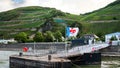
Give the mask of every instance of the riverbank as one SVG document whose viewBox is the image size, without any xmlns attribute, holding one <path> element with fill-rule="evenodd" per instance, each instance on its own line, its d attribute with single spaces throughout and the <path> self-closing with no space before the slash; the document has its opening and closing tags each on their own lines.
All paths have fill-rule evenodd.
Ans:
<svg viewBox="0 0 120 68">
<path fill-rule="evenodd" d="M 120 52 L 103 52 L 101 55 L 104 57 L 120 57 Z"/>
<path fill-rule="evenodd" d="M 81 66 L 76 65 L 72 65 L 72 68 L 119 68 L 120 66 L 120 64 L 117 63 L 120 63 L 120 61 L 119 57 L 102 57 L 102 61 L 100 65 L 79 65 Z M 8 64 L 9 60 L 9 56 L 19 54 L 19 52 L 17 51 L 0 51 L 0 58 L 2 59 L 1 62 L 3 63 L 0 63 L 0 68 L 9 68 L 9 62 Z M 6 60 L 3 60 L 4 59 Z"/>
<path fill-rule="evenodd" d="M 106 57 L 120 57 L 120 52 L 103 52 L 102 50 L 101 55 L 101 56 Z M 23 52 L 23 49 L 21 48 L 0 48 L 0 51 L 14 51 Z M 52 49 L 36 49 L 36 52 L 44 51 L 50 51 Z M 28 51 L 28 53 L 35 51 L 33 49 L 32 51 Z M 27 52 L 26 51 L 26 53 L 27 53 Z M 45 52 L 43 52 L 43 53 L 44 53 Z"/>
<path fill-rule="evenodd" d="M 120 59 L 117 57 L 102 57 L 102 60 L 100 65 L 76 65 L 74 63 L 72 68 L 120 68 Z"/>
<path fill-rule="evenodd" d="M 22 49 L 20 48 L 0 48 L 0 51 L 22 51 Z"/>
</svg>

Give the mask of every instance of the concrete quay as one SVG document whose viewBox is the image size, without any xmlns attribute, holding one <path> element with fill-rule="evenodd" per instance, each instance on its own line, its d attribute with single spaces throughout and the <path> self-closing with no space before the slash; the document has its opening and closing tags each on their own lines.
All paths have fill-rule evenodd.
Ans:
<svg viewBox="0 0 120 68">
<path fill-rule="evenodd" d="M 10 68 L 71 68 L 72 66 L 71 61 L 67 59 L 61 58 L 56 57 L 58 56 L 53 55 L 49 55 L 41 57 L 37 56 L 21 55 L 23 56 L 17 55 L 12 55 L 14 56 L 10 56 L 10 62 L 9 60 L 10 64 Z"/>
</svg>

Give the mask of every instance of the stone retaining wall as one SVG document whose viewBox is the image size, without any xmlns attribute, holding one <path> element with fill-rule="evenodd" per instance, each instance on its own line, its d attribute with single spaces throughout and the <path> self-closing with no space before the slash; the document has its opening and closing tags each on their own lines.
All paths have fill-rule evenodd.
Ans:
<svg viewBox="0 0 120 68">
<path fill-rule="evenodd" d="M 10 48 L 17 49 L 21 49 L 25 47 L 29 47 L 34 48 L 35 45 L 35 49 L 50 49 L 50 48 L 59 50 L 63 50 L 65 47 L 65 43 L 63 42 L 48 42 L 50 43 L 47 42 L 45 43 L 23 43 L 9 44 L 0 44 L 0 48 L 5 48 L 9 49 Z"/>
</svg>

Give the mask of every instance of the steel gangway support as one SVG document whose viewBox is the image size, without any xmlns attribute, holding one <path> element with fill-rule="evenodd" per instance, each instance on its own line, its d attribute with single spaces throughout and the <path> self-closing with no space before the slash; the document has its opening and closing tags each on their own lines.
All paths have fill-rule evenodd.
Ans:
<svg viewBox="0 0 120 68">
<path fill-rule="evenodd" d="M 66 57 L 78 55 L 81 55 L 85 53 L 89 53 L 100 50 L 101 49 L 108 47 L 110 45 L 107 43 L 102 43 L 98 44 L 93 44 L 89 45 L 77 46 L 70 49 L 66 51 L 67 50 L 63 51 L 62 51 L 56 54 L 60 57 Z"/>
</svg>

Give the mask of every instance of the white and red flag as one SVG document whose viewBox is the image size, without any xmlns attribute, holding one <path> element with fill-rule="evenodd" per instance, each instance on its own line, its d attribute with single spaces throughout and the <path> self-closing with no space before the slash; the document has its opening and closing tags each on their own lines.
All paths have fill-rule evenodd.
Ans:
<svg viewBox="0 0 120 68">
<path fill-rule="evenodd" d="M 73 27 L 67 27 L 66 30 L 66 36 L 69 37 L 73 37 L 71 36 L 76 37 L 79 31 L 79 28 L 77 27 L 71 28 Z"/>
</svg>

